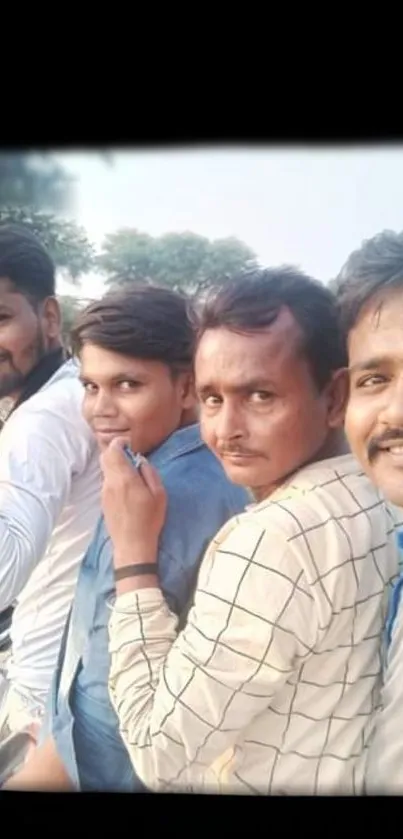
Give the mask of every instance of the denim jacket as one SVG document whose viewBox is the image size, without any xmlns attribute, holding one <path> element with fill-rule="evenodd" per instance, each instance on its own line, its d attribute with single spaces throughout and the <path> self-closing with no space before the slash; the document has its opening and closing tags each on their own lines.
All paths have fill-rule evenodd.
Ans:
<svg viewBox="0 0 403 839">
<path fill-rule="evenodd" d="M 387 647 L 389 648 L 391 642 L 393 629 L 402 596 L 403 586 L 403 530 L 397 533 L 397 539 L 398 543 L 400 560 L 400 575 L 391 593 L 388 613 L 386 623 L 386 639 Z"/>
<path fill-rule="evenodd" d="M 109 599 L 114 595 L 114 582 L 111 544 L 102 517 L 80 569 L 75 596 L 61 647 L 58 665 L 54 678 L 41 739 L 51 732 L 55 741 L 57 750 L 72 781 L 80 790 L 141 791 L 145 789 L 136 776 L 119 733 L 118 720 L 109 699 L 108 688 L 109 663 L 108 642 Z M 178 614 L 187 606 L 195 586 L 199 564 L 208 543 L 227 520 L 242 511 L 250 499 L 245 490 L 232 484 L 227 478 L 219 462 L 201 441 L 198 424 L 173 433 L 149 458 L 158 469 L 167 492 L 168 506 L 166 521 L 161 535 L 158 562 L 160 580 L 164 595 L 171 609 Z"/>
</svg>

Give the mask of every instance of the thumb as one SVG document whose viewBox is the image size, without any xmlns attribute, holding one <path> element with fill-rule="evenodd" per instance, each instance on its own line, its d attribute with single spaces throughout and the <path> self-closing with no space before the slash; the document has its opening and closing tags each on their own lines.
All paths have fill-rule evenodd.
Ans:
<svg viewBox="0 0 403 839">
<path fill-rule="evenodd" d="M 145 458 L 142 458 L 140 466 L 140 471 L 143 479 L 153 496 L 165 494 L 164 487 L 158 472 Z"/>
<path fill-rule="evenodd" d="M 132 468 L 123 450 L 128 444 L 126 439 L 118 437 L 112 440 L 102 454 L 100 459 L 103 472 L 106 468 L 110 471 L 120 471 L 129 470 Z"/>
</svg>

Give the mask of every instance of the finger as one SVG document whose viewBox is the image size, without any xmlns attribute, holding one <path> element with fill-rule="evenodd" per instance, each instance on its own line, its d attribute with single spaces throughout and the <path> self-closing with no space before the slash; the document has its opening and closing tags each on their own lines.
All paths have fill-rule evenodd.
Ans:
<svg viewBox="0 0 403 839">
<path fill-rule="evenodd" d="M 142 477 L 145 483 L 152 494 L 155 495 L 165 492 L 164 487 L 158 472 L 145 458 L 143 458 L 140 465 L 139 469 Z"/>
<path fill-rule="evenodd" d="M 109 472 L 114 471 L 118 471 L 119 473 L 132 472 L 133 468 L 124 451 L 124 446 L 127 446 L 127 440 L 124 438 L 114 438 L 101 455 L 101 464 L 103 471 L 108 470 Z"/>
</svg>

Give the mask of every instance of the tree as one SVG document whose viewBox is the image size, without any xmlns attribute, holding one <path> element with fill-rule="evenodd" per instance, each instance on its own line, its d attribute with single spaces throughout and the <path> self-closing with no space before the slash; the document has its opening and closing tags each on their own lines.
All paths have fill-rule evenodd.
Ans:
<svg viewBox="0 0 403 839">
<path fill-rule="evenodd" d="M 134 229 L 125 228 L 107 236 L 103 244 L 101 253 L 96 260 L 97 267 L 106 277 L 107 283 L 120 286 L 129 284 L 134 281 L 156 282 L 170 287 L 183 289 L 194 293 L 211 285 L 221 283 L 230 277 L 246 268 L 256 264 L 256 257 L 251 249 L 235 237 L 211 241 L 205 237 L 190 232 L 172 233 L 159 237 L 154 237 Z"/>
<path fill-rule="evenodd" d="M 15 152 L 16 153 L 0 153 L 0 207 L 9 206 L 23 206 L 35 209 L 45 209 L 55 211 L 67 209 L 72 202 L 74 189 L 74 179 L 65 169 L 48 154 L 39 154 Z"/>
<path fill-rule="evenodd" d="M 75 222 L 40 211 L 30 210 L 26 208 L 8 207 L 0 208 L 0 224 L 12 222 L 20 224 L 35 233 L 48 250 L 54 261 L 56 266 L 68 281 L 77 284 L 79 278 L 93 267 L 95 252 L 93 246 L 89 241 L 83 228 L 79 227 Z"/>
<path fill-rule="evenodd" d="M 197 234 L 187 232 L 183 233 L 170 233 L 153 240 L 154 257 L 153 264 L 155 280 L 162 284 L 176 288 L 196 290 L 202 282 L 204 277 L 203 269 L 209 249 L 210 243 L 208 239 Z"/>
<path fill-rule="evenodd" d="M 122 229 L 105 237 L 101 253 L 96 259 L 96 265 L 99 271 L 107 277 L 108 284 L 121 285 L 137 281 L 151 281 L 153 271 L 152 261 L 153 249 L 153 237 L 130 228 L 122 228 Z"/>
<path fill-rule="evenodd" d="M 205 260 L 202 267 L 202 276 L 200 277 L 197 291 L 212 285 L 217 285 L 248 268 L 251 268 L 257 265 L 256 255 L 247 245 L 235 237 L 215 240 L 209 243 Z"/>
</svg>

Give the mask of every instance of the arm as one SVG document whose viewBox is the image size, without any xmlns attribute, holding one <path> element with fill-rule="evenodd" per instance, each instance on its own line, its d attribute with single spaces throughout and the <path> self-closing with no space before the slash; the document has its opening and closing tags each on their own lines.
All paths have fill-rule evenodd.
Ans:
<svg viewBox="0 0 403 839">
<path fill-rule="evenodd" d="M 51 535 L 69 495 L 73 473 L 85 468 L 88 432 L 82 423 L 78 428 L 57 413 L 43 411 L 35 413 L 23 412 L 12 417 L 2 432 L 0 440 L 0 612 L 11 605 L 24 587 L 36 565 L 46 551 Z M 79 437 L 83 428 L 83 440 Z"/>
<path fill-rule="evenodd" d="M 49 736 L 42 745 L 35 749 L 24 766 L 2 786 L 2 790 L 49 791 L 74 791 L 74 787 L 58 754 L 53 738 Z"/>
<path fill-rule="evenodd" d="M 175 788 L 198 789 L 208 768 L 229 749 L 233 747 L 255 717 L 267 707 L 275 694 L 315 644 L 318 629 L 316 611 L 300 563 L 280 533 L 263 531 L 251 518 L 245 517 L 242 521 L 225 527 L 221 538 L 215 540 L 203 562 L 194 604 L 184 631 L 175 639 L 177 620 L 169 611 L 155 580 L 136 577 L 118 584 L 118 596 L 110 621 L 110 645 L 111 657 L 110 688 L 111 698 L 119 718 L 122 735 L 136 771 L 148 788 L 164 790 Z"/>
</svg>

